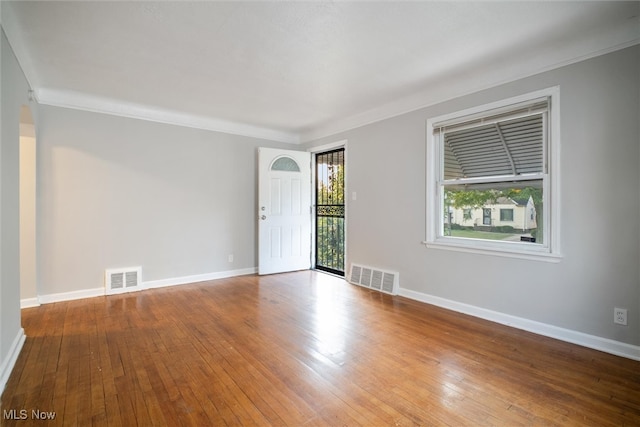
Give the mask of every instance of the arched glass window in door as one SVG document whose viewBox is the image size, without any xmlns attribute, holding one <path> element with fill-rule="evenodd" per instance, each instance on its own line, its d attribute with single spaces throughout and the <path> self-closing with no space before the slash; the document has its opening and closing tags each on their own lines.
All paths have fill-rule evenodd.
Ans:
<svg viewBox="0 0 640 427">
<path fill-rule="evenodd" d="M 271 171 L 283 171 L 296 172 L 300 172 L 299 166 L 295 160 L 289 157 L 280 157 L 274 161 L 271 167 Z"/>
</svg>

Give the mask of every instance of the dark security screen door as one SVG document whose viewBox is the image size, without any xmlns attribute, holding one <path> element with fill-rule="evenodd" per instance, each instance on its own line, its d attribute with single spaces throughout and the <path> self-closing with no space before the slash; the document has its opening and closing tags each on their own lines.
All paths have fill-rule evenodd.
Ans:
<svg viewBox="0 0 640 427">
<path fill-rule="evenodd" d="M 315 265 L 317 269 L 344 276 L 345 250 L 345 207 L 344 178 L 345 174 L 344 165 L 344 147 L 336 150 L 316 154 L 316 204 L 315 209 L 316 219 L 316 259 Z"/>
</svg>

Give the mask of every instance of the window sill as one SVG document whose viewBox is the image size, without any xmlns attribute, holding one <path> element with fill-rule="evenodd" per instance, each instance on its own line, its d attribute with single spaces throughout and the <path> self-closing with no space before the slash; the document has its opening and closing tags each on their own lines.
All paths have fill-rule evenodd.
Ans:
<svg viewBox="0 0 640 427">
<path fill-rule="evenodd" d="M 428 248 L 478 254 L 492 256 L 496 256 L 554 263 L 559 263 L 563 258 L 561 254 L 548 252 L 545 248 L 529 248 L 517 247 L 502 243 L 497 245 L 485 242 L 471 242 L 463 239 L 457 240 L 444 239 L 434 241 L 423 241 L 422 243 Z"/>
</svg>

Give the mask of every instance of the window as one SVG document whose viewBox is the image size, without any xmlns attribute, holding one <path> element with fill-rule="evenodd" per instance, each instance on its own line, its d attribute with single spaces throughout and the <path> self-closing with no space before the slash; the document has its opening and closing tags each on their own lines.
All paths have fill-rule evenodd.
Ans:
<svg viewBox="0 0 640 427">
<path fill-rule="evenodd" d="M 512 209 L 500 209 L 500 221 L 503 222 L 513 222 L 514 220 L 514 210 Z"/>
<path fill-rule="evenodd" d="M 295 160 L 289 157 L 281 157 L 274 161 L 271 167 L 271 171 L 283 171 L 296 172 L 300 172 L 300 169 L 298 165 Z"/>
<path fill-rule="evenodd" d="M 427 153 L 428 157 L 427 192 L 427 246 L 432 247 L 486 252 L 490 251 L 508 256 L 539 257 L 559 257 L 558 226 L 558 187 L 557 183 L 558 121 L 559 88 L 552 88 L 503 101 L 427 120 Z"/>
</svg>

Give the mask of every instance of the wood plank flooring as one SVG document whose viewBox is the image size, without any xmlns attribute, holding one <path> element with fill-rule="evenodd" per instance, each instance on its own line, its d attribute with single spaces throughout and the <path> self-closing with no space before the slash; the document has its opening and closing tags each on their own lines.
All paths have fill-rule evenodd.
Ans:
<svg viewBox="0 0 640 427">
<path fill-rule="evenodd" d="M 568 425 L 607 426 L 640 425 L 640 363 L 503 326 L 399 297 L 372 292 L 321 273 L 306 271 L 265 277 L 248 276 L 113 296 L 50 304 L 23 310 L 23 326 L 28 337 L 1 400 L 2 426 L 50 425 L 79 426 L 271 426 L 359 426 Z M 56 414 L 54 421 L 35 420 L 33 411 Z"/>
</svg>

